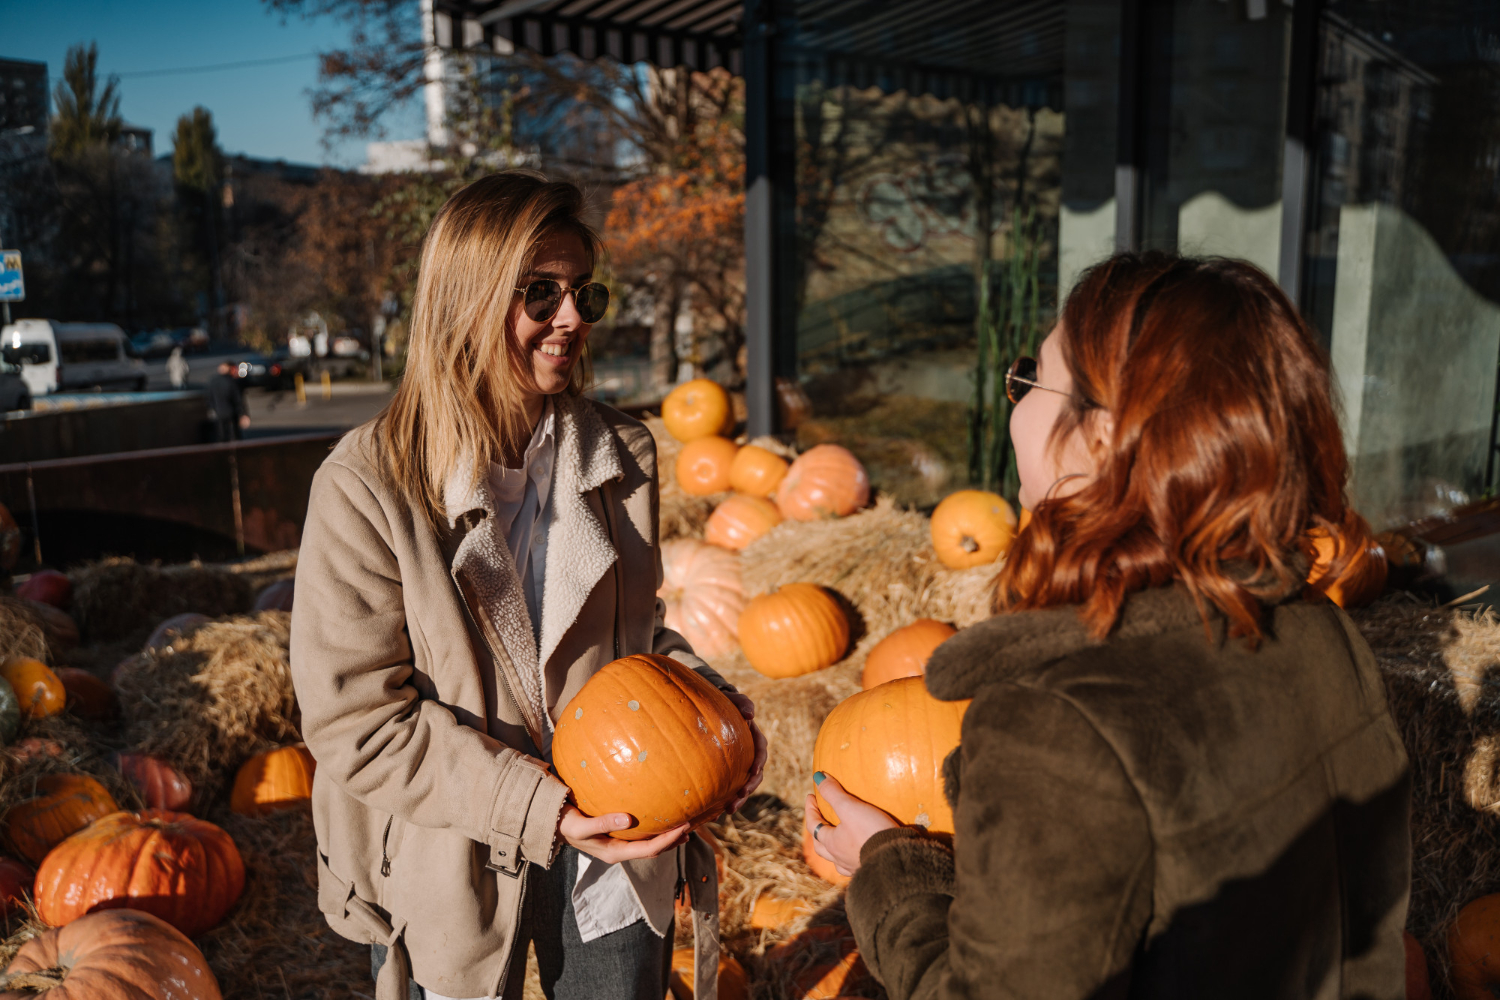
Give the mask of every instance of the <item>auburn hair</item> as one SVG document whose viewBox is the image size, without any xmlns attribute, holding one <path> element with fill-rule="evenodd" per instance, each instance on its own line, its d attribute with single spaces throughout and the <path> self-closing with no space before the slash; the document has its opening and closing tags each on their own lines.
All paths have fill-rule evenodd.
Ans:
<svg viewBox="0 0 1500 1000">
<path fill-rule="evenodd" d="M 1347 460 L 1335 406 L 1327 357 L 1291 302 L 1264 272 L 1242 261 L 1149 253 L 1116 255 L 1088 270 L 1066 301 L 1056 333 L 1075 388 L 1053 430 L 1050 447 L 1105 411 L 1113 420 L 1112 432 L 1097 448 L 1095 476 L 1079 491 L 1038 502 L 996 582 L 998 610 L 1077 604 L 1091 635 L 1101 639 L 1111 630 L 1129 593 L 1179 580 L 1208 618 L 1205 600 L 1227 615 L 1231 634 L 1257 642 L 1262 637 L 1262 605 L 1297 588 L 1306 572 L 1307 532 L 1320 526 L 1338 540 L 1346 503 Z"/>
</svg>

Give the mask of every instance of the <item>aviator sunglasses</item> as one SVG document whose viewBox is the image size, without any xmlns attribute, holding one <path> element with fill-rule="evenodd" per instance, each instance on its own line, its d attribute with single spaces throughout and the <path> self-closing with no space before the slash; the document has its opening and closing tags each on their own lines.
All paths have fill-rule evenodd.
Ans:
<svg viewBox="0 0 1500 1000">
<path fill-rule="evenodd" d="M 1038 363 L 1034 358 L 1023 356 L 1016 359 L 1005 374 L 1005 389 L 1007 397 L 1013 404 L 1018 403 L 1033 388 L 1065 395 L 1070 395 L 1060 390 L 1052 389 L 1037 382 Z"/>
<path fill-rule="evenodd" d="M 597 323 L 606 313 L 610 296 L 608 287 L 598 282 L 589 282 L 576 288 L 565 289 L 558 281 L 551 279 L 538 279 L 523 288 L 515 289 L 524 295 L 523 307 L 527 316 L 535 322 L 544 323 L 552 319 L 559 309 L 566 294 L 573 294 L 576 308 L 582 321 L 589 324 Z"/>
</svg>

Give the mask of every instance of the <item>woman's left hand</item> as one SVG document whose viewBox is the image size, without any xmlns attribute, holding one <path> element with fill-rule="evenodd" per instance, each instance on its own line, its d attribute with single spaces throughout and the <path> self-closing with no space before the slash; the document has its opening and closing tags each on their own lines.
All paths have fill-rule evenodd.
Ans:
<svg viewBox="0 0 1500 1000">
<path fill-rule="evenodd" d="M 821 812 L 814 794 L 807 794 L 805 806 L 805 825 L 812 837 L 817 855 L 833 863 L 840 875 L 851 876 L 860 868 L 861 851 L 866 841 L 876 833 L 899 826 L 898 822 L 886 812 L 845 791 L 835 778 L 821 772 L 814 776 L 818 789 L 839 816 L 838 825 L 830 825 Z"/>
<path fill-rule="evenodd" d="M 754 750 L 754 755 L 749 775 L 737 798 L 726 807 L 726 814 L 733 814 L 739 810 L 760 785 L 768 755 L 768 746 L 767 741 L 758 725 L 754 722 L 755 706 L 752 700 L 744 694 L 735 693 L 726 695 L 740 712 L 750 726 Z"/>
</svg>

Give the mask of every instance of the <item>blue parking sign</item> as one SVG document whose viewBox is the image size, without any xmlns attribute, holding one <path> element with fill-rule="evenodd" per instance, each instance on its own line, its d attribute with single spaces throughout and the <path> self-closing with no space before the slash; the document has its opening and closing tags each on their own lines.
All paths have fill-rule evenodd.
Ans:
<svg viewBox="0 0 1500 1000">
<path fill-rule="evenodd" d="M 16 250 L 0 250 L 0 302 L 23 301 L 25 296 L 21 251 Z"/>
</svg>

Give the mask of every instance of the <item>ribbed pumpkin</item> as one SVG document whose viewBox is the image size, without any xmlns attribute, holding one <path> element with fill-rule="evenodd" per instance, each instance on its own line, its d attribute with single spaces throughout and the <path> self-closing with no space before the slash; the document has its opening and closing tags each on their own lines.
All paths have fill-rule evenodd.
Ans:
<svg viewBox="0 0 1500 1000">
<path fill-rule="evenodd" d="M 72 714 L 87 721 L 103 721 L 118 715 L 118 701 L 114 691 L 109 684 L 87 671 L 72 667 L 59 667 L 53 670 L 65 689 L 67 710 Z"/>
<path fill-rule="evenodd" d="M 737 647 L 737 628 L 739 617 L 747 603 L 742 589 L 739 556 L 722 548 L 691 539 L 673 539 L 661 545 L 664 581 L 658 593 L 665 605 L 665 625 L 683 635 L 698 655 L 709 657 L 725 656 Z"/>
<path fill-rule="evenodd" d="M 748 660 L 760 673 L 773 678 L 795 677 L 828 667 L 843 657 L 849 642 L 849 622 L 843 610 L 835 600 L 820 587 L 807 583 L 793 583 L 752 599 L 740 617 L 738 630 L 741 646 Z"/>
<path fill-rule="evenodd" d="M 736 493 L 727 498 L 714 509 L 705 525 L 705 540 L 714 545 L 737 551 L 745 548 L 783 521 L 779 509 L 769 500 Z"/>
<path fill-rule="evenodd" d="M 162 809 L 177 812 L 186 811 L 191 801 L 193 788 L 189 779 L 174 767 L 159 758 L 139 753 L 125 752 L 113 755 L 113 762 L 122 775 L 134 786 L 147 806 L 153 809 Z"/>
<path fill-rule="evenodd" d="M 692 496 L 706 496 L 729 490 L 729 471 L 738 448 L 735 443 L 724 437 L 710 436 L 695 439 L 685 444 L 679 454 L 675 469 L 676 478 L 683 491 Z"/>
<path fill-rule="evenodd" d="M 1457 1000 L 1493 1000 L 1500 988 L 1500 894 L 1491 894 L 1473 900 L 1461 909 L 1447 932 L 1453 992 Z"/>
<path fill-rule="evenodd" d="M 57 844 L 100 818 L 118 811 L 119 807 L 105 788 L 92 777 L 72 774 L 47 774 L 37 779 L 37 796 L 14 805 L 5 816 L 6 835 L 17 851 L 33 864 L 39 864 Z"/>
<path fill-rule="evenodd" d="M 1384 587 L 1389 569 L 1385 553 L 1373 536 L 1365 519 L 1351 508 L 1347 508 L 1336 545 L 1325 528 L 1318 527 L 1309 531 L 1309 540 L 1313 553 L 1313 563 L 1306 580 L 1309 586 L 1323 593 L 1340 606 L 1346 608 L 1358 607 L 1369 603 L 1378 597 Z M 1330 572 L 1335 556 L 1353 550 L 1354 556 L 1338 577 L 1331 577 Z"/>
<path fill-rule="evenodd" d="M 1403 941 L 1405 952 L 1405 1000 L 1432 1000 L 1432 995 L 1426 955 L 1419 941 L 1409 932 L 1403 930 Z"/>
<path fill-rule="evenodd" d="M 21 721 L 21 710 L 19 701 L 11 685 L 4 677 L 0 677 L 0 747 L 9 744 L 19 732 Z"/>
<path fill-rule="evenodd" d="M 945 702 L 930 696 L 921 677 L 899 679 L 854 695 L 837 705 L 824 721 L 814 747 L 813 769 L 833 776 L 850 793 L 885 810 L 903 824 L 917 824 L 935 832 L 953 833 L 952 811 L 944 796 L 942 765 L 947 755 L 959 744 L 961 723 L 969 701 Z M 828 823 L 838 823 L 836 814 L 819 792 L 818 805 Z"/>
<path fill-rule="evenodd" d="M 732 702 L 698 673 L 667 657 L 643 653 L 615 660 L 596 673 L 560 713 L 552 746 L 556 773 L 572 790 L 579 809 L 591 816 L 621 811 L 635 817 L 637 825 L 610 835 L 623 840 L 646 839 L 687 821 L 695 827 L 719 815 L 744 785 L 754 756 L 750 727 Z"/>
<path fill-rule="evenodd" d="M 862 675 L 862 687 L 867 690 L 889 681 L 905 677 L 923 675 L 927 661 L 933 651 L 957 631 L 951 625 L 931 619 L 923 618 L 890 633 L 868 652 Z"/>
<path fill-rule="evenodd" d="M 34 986 L 0 993 L 0 1000 L 221 1000 L 221 992 L 205 957 L 180 931 L 150 913 L 119 909 L 86 915 L 64 927 L 51 929 L 24 943 L 7 970 L 13 975 L 29 973 Z"/>
<path fill-rule="evenodd" d="M 730 488 L 749 496 L 763 498 L 768 497 L 774 492 L 788 471 L 789 463 L 783 458 L 767 449 L 754 445 L 747 445 L 739 449 L 731 466 L 730 475 Z"/>
<path fill-rule="evenodd" d="M 866 470 L 856 457 L 842 446 L 821 443 L 799 456 L 791 465 L 776 491 L 776 503 L 784 517 L 799 521 L 806 521 L 845 516 L 865 506 L 869 499 L 870 484 Z"/>
<path fill-rule="evenodd" d="M 978 490 L 961 490 L 947 496 L 932 513 L 930 527 L 932 544 L 940 561 L 951 570 L 993 563 L 1007 551 L 1017 531 L 1017 519 L 1009 504 L 999 494 Z"/>
<path fill-rule="evenodd" d="M 804 827 L 803 834 L 802 852 L 805 861 L 816 876 L 831 884 L 838 886 L 847 884 L 852 877 L 841 875 L 835 865 L 818 854 L 810 831 Z"/>
<path fill-rule="evenodd" d="M 95 909 L 129 908 L 152 913 L 191 937 L 216 926 L 240 898 L 246 877 L 241 856 L 230 835 L 212 823 L 162 809 L 137 812 L 115 812 L 59 843 L 40 864 L 36 881 L 36 904 L 41 918 L 51 926 L 61 926 Z"/>
<path fill-rule="evenodd" d="M 245 762 L 237 772 L 231 795 L 231 810 L 240 815 L 261 815 L 285 808 L 300 806 L 310 801 L 316 762 L 303 744 L 294 744 L 258 753 Z"/>
<path fill-rule="evenodd" d="M 668 982 L 669 1000 L 694 1000 L 694 977 L 695 957 L 693 947 L 674 949 Z M 750 992 L 748 977 L 743 967 L 733 956 L 721 952 L 718 969 L 718 1000 L 749 1000 Z"/>
<path fill-rule="evenodd" d="M 41 718 L 62 712 L 66 704 L 66 690 L 56 673 L 39 660 L 12 656 L 0 663 L 0 676 L 10 683 L 18 700 L 22 714 L 31 718 Z"/>
<path fill-rule="evenodd" d="M 793 988 L 788 995 L 795 1000 L 831 1000 L 842 996 L 868 976 L 868 971 L 857 950 L 857 943 L 848 927 L 826 926 L 809 927 L 794 937 L 768 950 L 765 956 L 773 966 L 807 965 L 806 953 L 811 952 L 829 956 L 813 963 L 793 978 Z"/>
<path fill-rule="evenodd" d="M 12 858 L 0 857 L 0 921 L 13 912 L 19 912 L 31 891 L 33 875 L 30 869 L 23 863 Z"/>
<path fill-rule="evenodd" d="M 732 411 L 730 399 L 722 387 L 709 379 L 695 379 L 675 387 L 662 402 L 662 419 L 670 433 L 681 442 L 690 442 L 703 437 L 725 433 L 732 428 Z"/>
<path fill-rule="evenodd" d="M 780 929 L 805 916 L 809 916 L 817 911 L 818 907 L 807 899 L 775 897 L 763 892 L 756 899 L 751 912 L 750 924 L 753 929 Z"/>
</svg>

